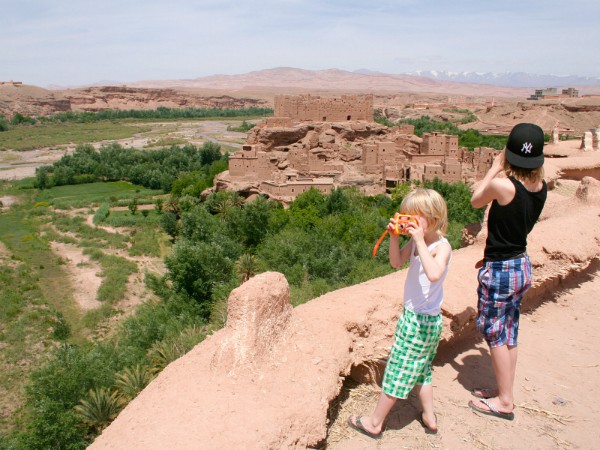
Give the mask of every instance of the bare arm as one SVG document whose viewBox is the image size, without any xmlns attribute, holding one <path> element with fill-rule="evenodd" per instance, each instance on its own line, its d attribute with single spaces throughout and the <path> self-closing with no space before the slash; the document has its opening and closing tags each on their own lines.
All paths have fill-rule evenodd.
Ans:
<svg viewBox="0 0 600 450">
<path fill-rule="evenodd" d="M 420 217 L 417 225 L 411 223 L 408 226 L 409 233 L 415 243 L 416 248 L 421 260 L 422 267 L 426 275 L 430 282 L 438 281 L 443 275 L 449 262 L 451 253 L 451 248 L 450 244 L 445 242 L 439 245 L 430 252 L 425 241 L 425 231 L 423 227 L 423 223 Z"/>
<path fill-rule="evenodd" d="M 504 152 L 501 152 L 494 160 L 492 166 L 488 171 L 483 179 L 477 186 L 473 193 L 471 200 L 471 205 L 475 208 L 480 208 L 485 206 L 493 200 L 499 200 L 502 195 L 503 191 L 502 187 L 504 186 L 503 180 L 496 179 L 497 175 L 503 171 L 504 159 Z"/>
<path fill-rule="evenodd" d="M 422 266 L 425 273 L 430 282 L 438 281 L 443 275 L 450 260 L 451 252 L 451 247 L 449 243 L 445 242 L 439 245 L 430 253 L 425 242 L 422 240 L 415 243 L 420 257 Z"/>
<path fill-rule="evenodd" d="M 388 228 L 390 239 L 389 255 L 390 265 L 394 268 L 399 268 L 403 266 L 409 259 L 412 246 L 410 240 L 404 245 L 400 249 L 399 244 L 399 236 L 393 234 L 392 229 L 393 231 L 395 222 L 393 217 L 388 225 Z"/>
</svg>

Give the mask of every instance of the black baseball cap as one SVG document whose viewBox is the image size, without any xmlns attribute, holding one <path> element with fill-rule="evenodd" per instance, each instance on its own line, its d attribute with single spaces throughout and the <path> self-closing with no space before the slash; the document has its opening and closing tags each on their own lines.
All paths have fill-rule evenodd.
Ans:
<svg viewBox="0 0 600 450">
<path fill-rule="evenodd" d="M 526 169 L 535 169 L 543 165 L 544 161 L 543 149 L 544 143 L 544 133 L 541 127 L 535 124 L 529 123 L 521 123 L 514 126 L 509 135 L 506 147 L 505 158 L 514 167 Z"/>
</svg>

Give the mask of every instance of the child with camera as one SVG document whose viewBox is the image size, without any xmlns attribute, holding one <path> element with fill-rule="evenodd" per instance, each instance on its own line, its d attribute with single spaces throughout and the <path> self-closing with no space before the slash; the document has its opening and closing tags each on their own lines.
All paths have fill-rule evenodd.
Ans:
<svg viewBox="0 0 600 450">
<path fill-rule="evenodd" d="M 444 236 L 448 224 L 446 203 L 440 194 L 431 189 L 417 188 L 409 193 L 403 200 L 400 208 L 401 214 L 415 216 L 416 220 L 408 221 L 401 226 L 410 237 L 408 242 L 400 248 L 398 232 L 398 216 L 391 219 L 388 228 L 390 239 L 389 258 L 391 266 L 398 269 L 410 260 L 410 264 L 404 287 L 404 308 L 397 325 L 392 348 L 387 362 L 382 384 L 382 392 L 374 411 L 370 416 L 351 416 L 348 421 L 349 426 L 371 438 L 378 439 L 382 437 L 384 423 L 388 414 L 398 399 L 406 399 L 415 385 L 422 410 L 418 420 L 428 433 L 437 434 L 437 419 L 434 413 L 431 363 L 436 353 L 442 330 L 441 306 L 443 301 L 443 285 L 451 258 L 451 246 Z"/>
</svg>

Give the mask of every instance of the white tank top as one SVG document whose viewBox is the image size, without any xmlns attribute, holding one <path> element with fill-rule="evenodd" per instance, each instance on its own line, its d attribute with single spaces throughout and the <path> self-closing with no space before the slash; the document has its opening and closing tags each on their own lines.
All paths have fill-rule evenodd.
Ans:
<svg viewBox="0 0 600 450">
<path fill-rule="evenodd" d="M 411 248 L 410 264 L 405 282 L 404 293 L 404 307 L 418 314 L 435 315 L 440 314 L 443 300 L 443 283 L 446 277 L 450 263 L 450 260 L 444 272 L 438 281 L 432 283 L 427 277 L 423 269 L 420 256 L 415 256 L 415 245 L 413 240 Z M 446 238 L 442 237 L 439 240 L 434 242 L 427 247 L 430 252 L 439 245 L 448 242 Z"/>
</svg>

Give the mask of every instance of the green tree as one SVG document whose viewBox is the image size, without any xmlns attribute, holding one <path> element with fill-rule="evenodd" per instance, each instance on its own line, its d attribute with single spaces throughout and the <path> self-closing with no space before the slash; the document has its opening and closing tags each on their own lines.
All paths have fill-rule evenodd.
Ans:
<svg viewBox="0 0 600 450">
<path fill-rule="evenodd" d="M 348 211 L 350 207 L 350 201 L 343 188 L 334 188 L 332 192 L 327 196 L 326 201 L 326 207 L 328 214 L 334 214 L 343 213 Z"/>
<path fill-rule="evenodd" d="M 155 210 L 158 214 L 162 214 L 164 201 L 162 198 L 157 198 L 155 201 Z"/>
<path fill-rule="evenodd" d="M 238 233 L 246 247 L 252 248 L 257 246 L 262 242 L 268 231 L 268 226 L 273 203 L 268 201 L 261 197 L 257 197 L 254 201 L 247 203 L 240 209 L 238 214 L 231 219 L 234 228 Z"/>
<path fill-rule="evenodd" d="M 173 254 L 165 258 L 165 263 L 168 270 L 167 276 L 172 282 L 176 292 L 183 293 L 193 299 L 201 306 L 203 314 L 207 317 L 210 313 L 210 307 L 213 292 L 218 284 L 227 282 L 232 277 L 232 261 L 224 255 L 223 247 L 212 242 L 197 242 L 192 243 L 185 239 L 177 242 L 173 249 Z"/>
<path fill-rule="evenodd" d="M 208 242 L 212 240 L 214 235 L 216 234 L 220 227 L 217 219 L 206 210 L 203 205 L 197 205 L 182 215 L 181 226 L 181 237 L 192 242 Z"/>
<path fill-rule="evenodd" d="M 202 166 L 208 166 L 214 162 L 219 160 L 221 158 L 220 145 L 213 142 L 207 141 L 203 145 L 200 151 L 200 162 Z"/>
<path fill-rule="evenodd" d="M 168 211 L 161 215 L 160 222 L 162 229 L 174 240 L 178 234 L 178 222 L 176 214 L 170 211 Z"/>
<path fill-rule="evenodd" d="M 10 128 L 9 123 L 3 115 L 0 115 L 0 132 L 6 131 Z"/>
</svg>

